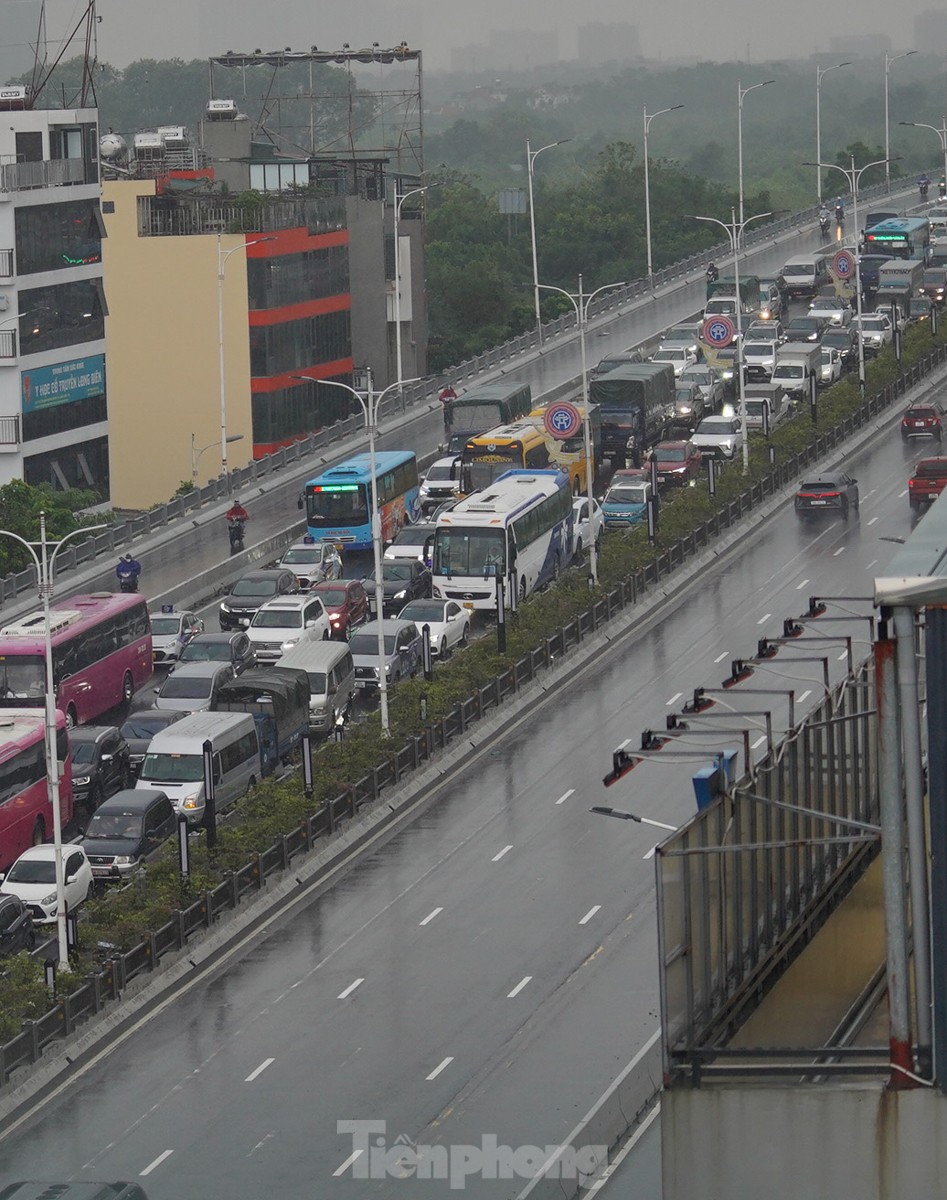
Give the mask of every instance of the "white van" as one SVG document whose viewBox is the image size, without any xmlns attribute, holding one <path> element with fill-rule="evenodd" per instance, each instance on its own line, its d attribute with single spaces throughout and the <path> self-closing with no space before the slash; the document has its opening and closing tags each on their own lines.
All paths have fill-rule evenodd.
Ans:
<svg viewBox="0 0 947 1200">
<path fill-rule="evenodd" d="M 212 745 L 215 788 L 215 809 L 220 812 L 242 797 L 261 776 L 261 757 L 256 724 L 251 714 L 199 712 L 185 717 L 155 734 L 149 745 L 136 782 L 136 788 L 160 789 L 168 795 L 178 814 L 184 814 L 190 826 L 197 826 L 203 821 L 205 809 L 203 747 L 208 740 Z"/>
<path fill-rule="evenodd" d="M 289 667 L 306 671 L 310 686 L 310 709 L 309 724 L 312 731 L 327 734 L 331 733 L 340 717 L 344 718 L 351 703 L 355 689 L 355 666 L 348 643 L 329 641 L 317 643 L 299 644 L 282 655 L 275 665 L 279 667 Z"/>
<path fill-rule="evenodd" d="M 819 288 L 829 282 L 829 262 L 825 255 L 797 255 L 790 259 L 783 267 L 780 273 L 786 293 L 791 297 L 806 295 L 815 295 Z"/>
</svg>

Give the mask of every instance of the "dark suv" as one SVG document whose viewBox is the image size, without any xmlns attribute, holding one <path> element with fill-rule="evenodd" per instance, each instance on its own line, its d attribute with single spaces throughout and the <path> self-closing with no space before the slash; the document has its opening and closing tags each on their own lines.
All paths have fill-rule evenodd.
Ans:
<svg viewBox="0 0 947 1200">
<path fill-rule="evenodd" d="M 82 806 L 90 816 L 104 800 L 118 791 L 131 785 L 132 777 L 129 746 L 119 728 L 86 726 L 68 731 L 72 762 L 73 801 Z"/>
<path fill-rule="evenodd" d="M 901 436 L 904 441 L 918 437 L 929 437 L 938 442 L 942 442 L 945 413 L 940 404 L 936 402 L 912 405 L 902 416 L 900 427 Z"/>
<path fill-rule="evenodd" d="M 270 568 L 247 572 L 232 585 L 230 593 L 224 598 L 219 607 L 220 630 L 227 631 L 246 628 L 257 611 L 265 602 L 281 595 L 297 593 L 300 589 L 296 575 L 288 569 Z"/>
<path fill-rule="evenodd" d="M 105 802 L 93 816 L 81 842 L 90 862 L 94 879 L 113 880 L 125 878 L 177 830 L 177 819 L 173 806 L 165 792 L 155 789 L 138 787 L 130 790 L 123 790 Z"/>
<path fill-rule="evenodd" d="M 0 894 L 0 955 L 15 954 L 22 950 L 32 950 L 36 944 L 36 935 L 30 910 L 19 897 L 14 895 Z"/>
</svg>

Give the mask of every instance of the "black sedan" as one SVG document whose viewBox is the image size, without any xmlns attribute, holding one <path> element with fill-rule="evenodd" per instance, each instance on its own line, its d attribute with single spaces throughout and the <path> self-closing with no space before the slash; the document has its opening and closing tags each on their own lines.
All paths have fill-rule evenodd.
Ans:
<svg viewBox="0 0 947 1200">
<path fill-rule="evenodd" d="M 848 519 L 849 513 L 859 511 L 859 495 L 856 479 L 843 472 L 815 477 L 801 483 L 795 497 L 794 506 L 797 514 L 801 519 L 816 516 L 822 513 L 840 513 L 844 519 Z"/>
<path fill-rule="evenodd" d="M 171 710 L 147 709 L 132 713 L 121 727 L 121 732 L 128 744 L 132 774 L 136 777 L 151 740 L 157 732 L 182 719 L 186 714 Z"/>
<path fill-rule="evenodd" d="M 245 632 L 225 631 L 220 633 L 206 632 L 195 636 L 182 651 L 180 660 L 181 664 L 210 661 L 228 663 L 232 666 L 235 675 L 239 675 L 249 668 L 257 665 L 256 649 Z"/>
<path fill-rule="evenodd" d="M 228 595 L 219 604 L 219 619 L 222 632 L 246 628 L 259 608 L 267 601 L 281 595 L 297 593 L 300 589 L 296 576 L 292 571 L 282 568 L 265 568 L 248 572 L 234 582 Z"/>
<path fill-rule="evenodd" d="M 32 951 L 36 944 L 36 935 L 30 910 L 19 897 L 11 894 L 0 894 L 0 955 L 15 954 L 23 950 Z"/>
<path fill-rule="evenodd" d="M 416 559 L 386 561 L 382 563 L 383 603 L 385 616 L 398 613 L 409 601 L 430 598 L 432 592 L 432 577 L 430 569 Z M 376 583 L 374 574 L 363 580 L 363 586 L 368 594 L 370 609 L 374 615 L 376 596 L 375 591 Z"/>
</svg>

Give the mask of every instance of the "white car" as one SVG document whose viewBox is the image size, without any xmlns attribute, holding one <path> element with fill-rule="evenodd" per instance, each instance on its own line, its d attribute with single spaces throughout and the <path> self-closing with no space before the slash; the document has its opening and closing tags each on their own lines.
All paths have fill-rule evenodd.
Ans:
<svg viewBox="0 0 947 1200">
<path fill-rule="evenodd" d="M 742 426 L 739 417 L 722 415 L 708 417 L 701 421 L 691 439 L 703 457 L 714 457 L 732 461 L 742 441 Z"/>
<path fill-rule="evenodd" d="M 809 307 L 809 314 L 827 318 L 831 325 L 846 327 L 852 319 L 852 310 L 849 301 L 836 296 L 821 295 L 814 298 Z"/>
<path fill-rule="evenodd" d="M 457 646 L 466 646 L 470 636 L 471 612 L 456 601 L 437 599 L 419 599 L 408 603 L 398 614 L 398 621 L 412 621 L 421 632 L 425 624 L 430 627 L 430 642 L 432 655 L 443 659 Z"/>
<path fill-rule="evenodd" d="M 327 640 L 331 637 L 330 619 L 319 595 L 307 591 L 295 595 L 280 596 L 266 602 L 255 613 L 247 630 L 247 634 L 261 663 L 274 662 L 300 642 Z"/>
<path fill-rule="evenodd" d="M 581 559 L 583 552 L 594 542 L 598 545 L 605 527 L 604 513 L 598 501 L 593 498 L 591 502 L 591 519 L 590 521 L 589 499 L 584 496 L 578 496 L 573 503 L 574 547 L 576 560 Z"/>
<path fill-rule="evenodd" d="M 420 523 L 415 525 L 405 525 L 385 549 L 383 558 L 387 561 L 414 559 L 420 562 L 425 562 L 424 553 L 425 544 L 432 539 L 436 527 L 434 523 Z"/>
<path fill-rule="evenodd" d="M 833 347 L 824 347 L 820 353 L 819 382 L 820 386 L 829 386 L 839 380 L 842 374 L 842 366 L 841 357 L 838 350 Z"/>
<path fill-rule="evenodd" d="M 673 368 L 676 378 L 686 369 L 697 364 L 697 355 L 686 345 L 671 345 L 658 350 L 651 356 L 651 361 L 661 363 L 669 363 Z"/>
<path fill-rule="evenodd" d="M 891 320 L 882 313 L 864 314 L 852 323 L 853 329 L 860 334 L 863 346 L 867 353 L 877 353 L 893 341 L 893 332 Z"/>
<path fill-rule="evenodd" d="M 184 648 L 193 637 L 204 631 L 204 621 L 191 611 L 175 611 L 173 605 L 162 606 L 161 613 L 150 613 L 152 631 L 153 661 L 155 665 L 177 663 Z"/>
<path fill-rule="evenodd" d="M 778 343 L 774 341 L 747 341 L 742 348 L 742 358 L 745 374 L 748 379 L 761 379 L 767 381 L 771 378 L 776 362 L 776 354 Z"/>
<path fill-rule="evenodd" d="M 319 543 L 309 534 L 301 542 L 293 543 L 284 553 L 276 566 L 292 571 L 295 575 L 300 588 L 305 590 L 323 581 L 342 578 L 342 560 L 338 549 L 334 543 Z"/>
<path fill-rule="evenodd" d="M 34 922 L 47 923 L 57 920 L 57 897 L 55 875 L 55 847 L 51 844 L 41 844 L 27 849 L 12 865 L 6 875 L 1 876 L 0 892 L 18 896 L 31 912 Z M 92 869 L 85 851 L 79 846 L 67 844 L 62 846 L 65 903 L 68 911 L 72 911 L 87 898 L 93 882 Z"/>
<path fill-rule="evenodd" d="M 419 493 L 422 513 L 458 495 L 460 487 L 460 456 L 450 455 L 435 461 L 429 468 L 420 484 Z"/>
</svg>

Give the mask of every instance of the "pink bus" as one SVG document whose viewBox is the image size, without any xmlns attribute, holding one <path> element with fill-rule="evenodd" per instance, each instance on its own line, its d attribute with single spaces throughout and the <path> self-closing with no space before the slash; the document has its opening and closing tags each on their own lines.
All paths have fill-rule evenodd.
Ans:
<svg viewBox="0 0 947 1200">
<path fill-rule="evenodd" d="M 104 592 L 74 596 L 54 603 L 51 612 L 53 667 L 57 708 L 63 712 L 68 726 L 87 723 L 115 706 L 130 703 L 135 691 L 147 681 L 153 671 L 150 620 L 144 596 Z M 0 629 L 0 708 L 43 706 L 45 695 L 44 620 L 41 610 Z"/>
<path fill-rule="evenodd" d="M 53 838 L 53 815 L 47 775 L 44 735 L 45 714 L 42 709 L 30 708 L 0 709 L 0 870 L 6 871 L 25 849 Z M 57 754 L 61 764 L 60 805 L 63 828 L 72 818 L 71 762 L 63 712 L 57 712 Z"/>
</svg>

